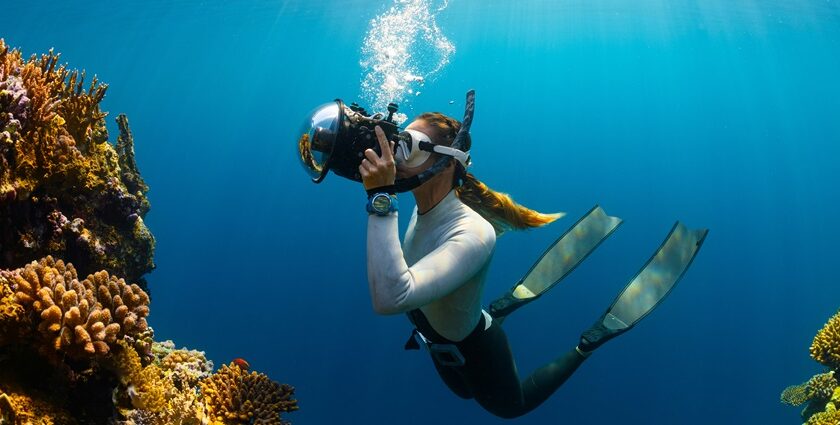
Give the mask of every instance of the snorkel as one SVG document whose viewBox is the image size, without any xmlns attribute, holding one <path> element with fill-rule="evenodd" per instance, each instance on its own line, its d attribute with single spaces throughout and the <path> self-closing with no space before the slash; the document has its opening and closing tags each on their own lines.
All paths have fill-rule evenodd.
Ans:
<svg viewBox="0 0 840 425">
<path fill-rule="evenodd" d="M 381 156 L 380 148 L 373 129 L 378 126 L 382 129 L 388 140 L 394 142 L 396 155 L 408 159 L 409 155 L 422 151 L 442 155 L 430 168 L 410 178 L 396 180 L 394 187 L 395 192 L 407 192 L 421 185 L 442 171 L 448 166 L 450 159 L 454 158 L 465 168 L 471 164 L 470 155 L 464 149 L 474 113 L 474 90 L 467 91 L 464 118 L 460 129 L 451 146 L 437 145 L 428 140 L 418 138 L 417 132 L 401 131 L 393 117 L 399 107 L 394 103 L 389 104 L 387 118 L 382 114 L 369 114 L 365 109 L 354 103 L 348 106 L 340 99 L 320 106 L 313 111 L 305 121 L 297 143 L 297 153 L 302 165 L 314 183 L 321 183 L 330 170 L 338 175 L 358 182 L 362 181 L 358 168 L 364 156 L 364 150 L 371 149 Z"/>
</svg>

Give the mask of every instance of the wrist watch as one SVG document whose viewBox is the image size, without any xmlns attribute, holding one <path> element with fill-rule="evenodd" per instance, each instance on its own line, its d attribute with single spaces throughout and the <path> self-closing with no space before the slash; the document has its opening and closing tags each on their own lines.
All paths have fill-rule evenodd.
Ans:
<svg viewBox="0 0 840 425">
<path fill-rule="evenodd" d="M 375 214 L 379 216 L 385 216 L 395 212 L 398 210 L 398 205 L 396 196 L 385 193 L 376 193 L 369 198 L 366 207 L 367 212 L 370 214 Z"/>
</svg>

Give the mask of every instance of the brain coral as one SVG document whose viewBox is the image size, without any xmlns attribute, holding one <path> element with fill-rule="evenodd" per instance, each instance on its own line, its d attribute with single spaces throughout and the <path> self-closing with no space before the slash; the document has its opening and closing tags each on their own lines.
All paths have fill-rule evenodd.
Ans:
<svg viewBox="0 0 840 425">
<path fill-rule="evenodd" d="M 294 388 L 288 385 L 271 381 L 266 375 L 255 372 L 248 373 L 232 362 L 230 365 L 224 365 L 214 374 L 201 382 L 200 386 L 212 425 L 243 424 L 278 425 L 287 423 L 281 419 L 281 413 L 294 411 L 298 409 L 297 402 L 292 396 L 294 392 Z"/>
<path fill-rule="evenodd" d="M 811 356 L 817 361 L 830 368 L 835 370 L 840 369 L 840 312 L 831 317 L 821 330 L 816 335 L 810 349 Z"/>
<path fill-rule="evenodd" d="M 0 38 L 0 268 L 15 268 L 49 254 L 73 262 L 83 276 L 103 269 L 145 286 L 141 277 L 155 267 L 152 260 L 154 239 L 142 220 L 149 208 L 146 192 L 148 188 L 140 176 L 134 160 L 133 140 L 126 117 L 116 119 L 120 132 L 116 147 L 108 143 L 105 115 L 99 108 L 107 87 L 94 78 L 86 87 L 84 72 L 71 71 L 58 63 L 59 55 L 51 53 L 24 60 L 19 50 L 11 49 Z"/>
<path fill-rule="evenodd" d="M 43 347 L 47 352 L 51 349 L 73 357 L 84 357 L 108 353 L 115 342 L 127 335 L 136 335 L 147 329 L 146 317 L 149 312 L 149 299 L 146 293 L 135 284 L 130 285 L 104 271 L 98 272 L 79 282 L 74 266 L 49 256 L 39 261 L 34 261 L 19 269 L 0 271 L 0 284 L 8 285 L 15 293 L 16 300 L 32 317 L 39 333 L 48 343 Z"/>
</svg>

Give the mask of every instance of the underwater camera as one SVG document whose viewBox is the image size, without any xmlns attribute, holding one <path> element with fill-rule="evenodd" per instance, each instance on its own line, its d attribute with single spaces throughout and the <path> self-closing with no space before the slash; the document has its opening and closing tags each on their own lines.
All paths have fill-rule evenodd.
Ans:
<svg viewBox="0 0 840 425">
<path fill-rule="evenodd" d="M 470 163 L 469 154 L 460 149 L 469 131 L 474 107 L 474 90 L 467 94 L 467 104 L 464 121 L 451 147 L 433 144 L 429 137 L 420 132 L 412 130 L 401 131 L 394 118 L 399 106 L 395 103 L 389 103 L 387 118 L 383 113 L 371 114 L 354 102 L 347 106 L 341 99 L 318 106 L 307 118 L 298 134 L 298 156 L 304 168 L 314 183 L 322 182 L 329 171 L 348 179 L 361 182 L 362 178 L 358 170 L 367 149 L 373 149 L 378 156 L 382 154 L 375 130 L 376 125 L 381 127 L 387 139 L 394 143 L 395 161 L 412 166 L 422 164 L 433 152 L 442 155 L 432 167 L 416 176 L 396 181 L 394 188 L 398 193 L 413 189 L 443 170 L 453 158 L 466 168 Z"/>
<path fill-rule="evenodd" d="M 393 117 L 399 106 L 393 102 L 388 105 L 388 117 L 379 114 L 371 115 L 362 107 L 353 102 L 348 107 L 341 99 L 319 106 L 312 112 L 303 125 L 298 142 L 299 156 L 305 169 L 315 183 L 320 183 L 330 170 L 340 176 L 356 181 L 362 181 L 358 168 L 364 157 L 364 150 L 371 149 L 381 156 L 380 146 L 374 131 L 376 126 L 381 127 L 389 141 L 400 142 L 399 128 Z"/>
</svg>

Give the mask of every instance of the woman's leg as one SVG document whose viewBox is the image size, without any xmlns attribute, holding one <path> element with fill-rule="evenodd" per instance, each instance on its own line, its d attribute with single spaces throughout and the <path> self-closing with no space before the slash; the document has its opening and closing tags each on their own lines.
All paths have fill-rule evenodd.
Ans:
<svg viewBox="0 0 840 425">
<path fill-rule="evenodd" d="M 504 418 L 514 418 L 529 412 L 541 404 L 563 384 L 583 362 L 585 358 L 574 349 L 539 368 L 524 380 L 520 382 L 513 355 L 503 329 L 494 322 L 490 328 L 459 345 L 467 363 L 458 369 L 478 403 L 491 413 Z"/>
<path fill-rule="evenodd" d="M 434 364 L 441 378 L 450 390 L 459 397 L 465 399 L 475 398 L 469 385 L 466 381 L 458 367 L 440 365 L 437 361 L 433 361 Z"/>
</svg>

